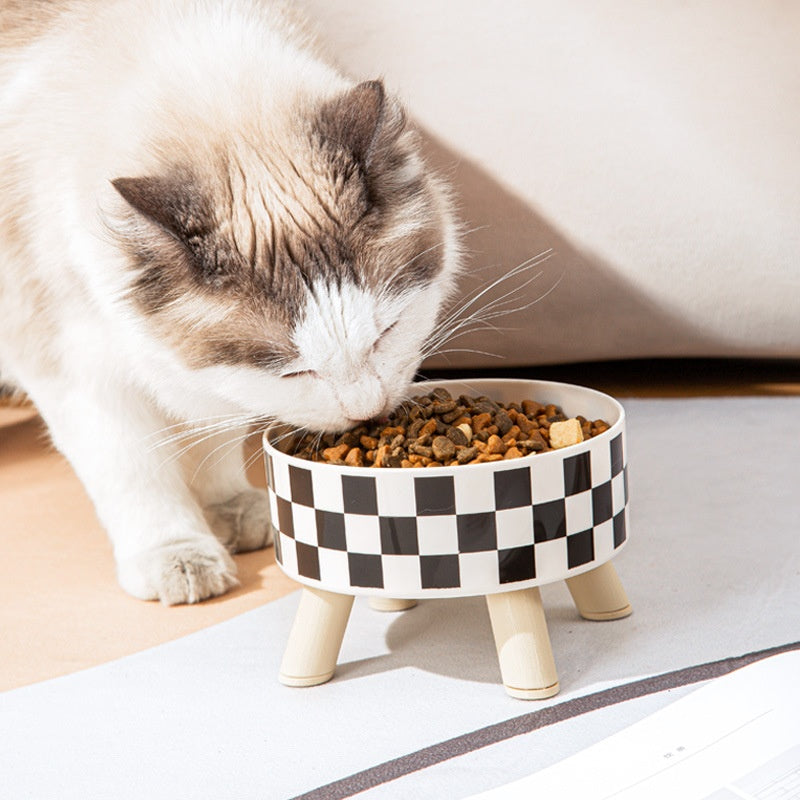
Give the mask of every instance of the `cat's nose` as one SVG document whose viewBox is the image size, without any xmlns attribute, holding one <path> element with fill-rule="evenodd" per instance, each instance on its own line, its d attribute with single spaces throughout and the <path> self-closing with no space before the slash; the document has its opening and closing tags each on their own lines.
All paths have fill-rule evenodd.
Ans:
<svg viewBox="0 0 800 800">
<path fill-rule="evenodd" d="M 363 383 L 352 384 L 340 392 L 340 401 L 343 413 L 350 419 L 358 423 L 365 422 L 386 413 L 387 398 L 386 394 L 377 382 L 371 382 L 367 384 Z"/>
</svg>

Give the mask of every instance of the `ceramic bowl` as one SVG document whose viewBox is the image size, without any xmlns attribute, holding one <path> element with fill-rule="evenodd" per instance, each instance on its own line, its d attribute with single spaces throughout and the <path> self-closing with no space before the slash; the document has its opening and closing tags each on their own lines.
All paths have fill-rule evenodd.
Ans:
<svg viewBox="0 0 800 800">
<path fill-rule="evenodd" d="M 279 440 L 274 427 L 263 435 L 268 490 L 275 533 L 276 560 L 286 574 L 302 584 L 345 594 L 404 598 L 445 597 L 492 594 L 546 584 L 588 571 L 611 559 L 628 540 L 628 499 L 624 409 L 613 397 L 582 386 L 547 381 L 512 379 L 425 381 L 414 386 L 418 395 L 442 386 L 452 394 L 484 395 L 505 403 L 527 399 L 560 405 L 566 415 L 605 420 L 611 426 L 606 432 L 573 446 L 510 460 L 451 467 L 421 468 L 363 468 L 316 463 L 291 455 L 291 444 Z"/>
</svg>

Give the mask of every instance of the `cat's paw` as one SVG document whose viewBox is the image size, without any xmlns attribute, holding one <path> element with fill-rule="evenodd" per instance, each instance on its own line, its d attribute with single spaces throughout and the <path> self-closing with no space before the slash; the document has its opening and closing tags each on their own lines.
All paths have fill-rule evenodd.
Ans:
<svg viewBox="0 0 800 800">
<path fill-rule="evenodd" d="M 208 537 L 167 544 L 139 554 L 118 563 L 118 578 L 121 585 L 126 591 L 136 597 L 147 600 L 158 600 L 167 605 L 199 602 L 210 597 L 221 595 L 238 585 L 235 563 L 226 550 L 216 539 Z"/>
<path fill-rule="evenodd" d="M 240 493 L 226 502 L 208 506 L 205 510 L 206 517 L 218 539 L 233 553 L 244 552 L 264 548 L 273 542 L 273 529 L 270 521 L 269 500 L 266 490 L 253 488 Z"/>
</svg>

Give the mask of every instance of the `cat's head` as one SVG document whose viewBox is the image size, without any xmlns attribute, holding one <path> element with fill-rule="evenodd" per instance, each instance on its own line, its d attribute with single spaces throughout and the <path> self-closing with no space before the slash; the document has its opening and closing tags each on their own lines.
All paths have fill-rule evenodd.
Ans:
<svg viewBox="0 0 800 800">
<path fill-rule="evenodd" d="M 404 396 L 430 341 L 442 303 L 452 289 L 459 256 L 451 199 L 445 186 L 426 169 L 400 107 L 376 80 L 358 85 L 320 103 L 298 102 L 288 126 L 254 127 L 148 176 L 116 178 L 112 183 L 125 202 L 123 234 L 132 265 L 129 299 L 152 333 L 170 345 L 208 390 L 248 413 L 270 415 L 310 429 L 336 430 L 390 411 Z"/>
</svg>

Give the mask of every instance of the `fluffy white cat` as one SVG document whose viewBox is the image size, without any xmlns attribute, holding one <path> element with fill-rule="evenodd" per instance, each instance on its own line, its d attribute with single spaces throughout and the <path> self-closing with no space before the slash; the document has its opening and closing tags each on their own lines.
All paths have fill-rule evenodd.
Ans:
<svg viewBox="0 0 800 800">
<path fill-rule="evenodd" d="M 77 0 L 60 3 L 5 0 L 0 18 L 0 373 L 30 395 L 84 485 L 112 541 L 121 585 L 134 596 L 171 603 L 194 602 L 223 593 L 237 583 L 230 552 L 262 547 L 270 542 L 266 496 L 246 482 L 240 443 L 246 427 L 269 416 L 312 429 L 338 430 L 392 409 L 408 389 L 459 263 L 456 223 L 448 190 L 424 165 L 400 107 L 379 81 L 353 83 L 324 62 L 298 22 L 273 4 L 256 0 Z"/>
</svg>

